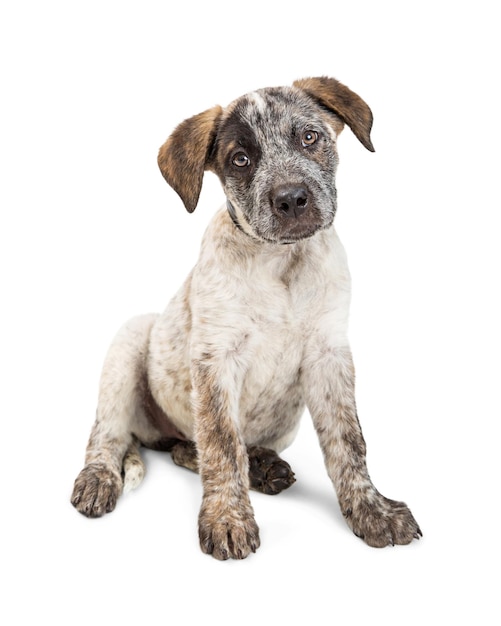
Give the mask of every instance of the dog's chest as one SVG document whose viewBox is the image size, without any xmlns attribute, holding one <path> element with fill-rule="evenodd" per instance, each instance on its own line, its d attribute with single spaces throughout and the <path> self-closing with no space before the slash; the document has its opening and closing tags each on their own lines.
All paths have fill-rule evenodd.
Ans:
<svg viewBox="0 0 501 626">
<path fill-rule="evenodd" d="M 296 352 L 298 345 L 302 343 L 309 324 L 310 312 L 315 306 L 315 298 L 311 298 L 315 288 L 308 279 L 308 274 L 305 270 L 306 262 L 304 257 L 291 255 L 284 259 L 273 259 L 267 262 L 266 256 L 253 270 L 247 280 L 240 284 L 237 300 L 238 311 L 236 317 L 241 321 L 246 318 L 251 327 L 249 331 L 254 338 L 254 353 L 264 359 L 268 356 L 275 355 L 271 362 L 284 357 L 290 352 Z"/>
<path fill-rule="evenodd" d="M 260 289 L 249 289 L 247 319 L 240 317 L 239 321 L 242 332 L 242 356 L 246 368 L 240 395 L 240 425 L 246 442 L 255 445 L 269 445 L 280 440 L 293 430 L 304 408 L 303 395 L 299 379 L 304 343 L 308 330 L 305 300 L 292 283 L 289 275 L 285 282 L 280 278 L 273 280 L 268 279 Z"/>
</svg>

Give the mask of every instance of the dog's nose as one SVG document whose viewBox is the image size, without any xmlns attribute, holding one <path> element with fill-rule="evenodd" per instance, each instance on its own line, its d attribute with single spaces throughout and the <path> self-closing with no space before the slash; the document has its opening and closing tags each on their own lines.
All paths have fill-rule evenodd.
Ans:
<svg viewBox="0 0 501 626">
<path fill-rule="evenodd" d="M 297 218 L 306 211 L 308 203 L 308 191 L 303 185 L 287 184 L 278 186 L 272 191 L 272 203 L 275 210 L 279 213 L 291 218 Z"/>
</svg>

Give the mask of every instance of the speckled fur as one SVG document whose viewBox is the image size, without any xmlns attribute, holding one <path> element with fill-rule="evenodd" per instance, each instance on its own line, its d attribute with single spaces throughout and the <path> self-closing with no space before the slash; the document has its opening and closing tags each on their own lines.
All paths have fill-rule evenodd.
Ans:
<svg viewBox="0 0 501 626">
<path fill-rule="evenodd" d="M 353 363 L 347 337 L 350 279 L 344 250 L 332 225 L 337 207 L 335 176 L 338 160 L 336 140 L 346 122 L 369 151 L 372 114 L 362 99 L 336 80 L 323 77 L 299 80 L 291 87 L 263 89 L 241 97 L 224 109 L 218 106 L 182 122 L 159 151 L 160 172 L 179 194 L 189 212 L 196 208 L 205 169 L 217 173 L 234 214 L 223 208 L 215 215 L 204 236 L 197 265 L 163 314 L 144 316 L 129 321 L 114 339 L 104 365 L 96 420 L 87 449 L 86 464 L 75 483 L 72 502 L 80 512 L 93 518 L 112 510 L 121 491 L 135 487 L 144 475 L 137 444 L 171 451 L 175 462 L 200 472 L 203 488 L 203 499 L 198 521 L 201 550 L 219 559 L 244 558 L 257 549 L 261 540 L 249 496 L 250 486 L 274 494 L 294 483 L 293 472 L 277 454 L 293 441 L 306 406 L 310 412 L 342 511 L 353 531 L 371 546 L 409 543 L 421 533 L 407 506 L 383 497 L 372 484 L 366 466 L 366 449 L 356 412 Z M 281 203 L 283 190 L 299 190 L 300 197 L 291 216 L 288 203 Z"/>
</svg>

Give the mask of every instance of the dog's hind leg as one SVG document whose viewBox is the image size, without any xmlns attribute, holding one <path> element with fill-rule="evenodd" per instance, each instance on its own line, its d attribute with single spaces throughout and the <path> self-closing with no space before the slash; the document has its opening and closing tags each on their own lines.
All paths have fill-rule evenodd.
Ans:
<svg viewBox="0 0 501 626">
<path fill-rule="evenodd" d="M 136 440 L 133 434 L 136 422 L 141 411 L 140 380 L 144 370 L 144 365 L 150 331 L 156 316 L 149 315 L 135 318 L 129 322 L 121 329 L 112 343 L 105 360 L 101 377 L 97 415 L 88 443 L 84 467 L 75 481 L 71 502 L 81 513 L 89 517 L 98 517 L 114 509 L 118 498 L 124 489 L 123 472 L 125 476 L 125 490 L 138 486 L 144 474 L 144 466 L 140 459 Z"/>
<path fill-rule="evenodd" d="M 291 486 L 295 481 L 295 476 L 289 464 L 279 457 L 275 451 L 268 448 L 253 446 L 247 448 L 249 463 L 249 475 L 250 487 L 254 490 L 270 495 L 275 495 Z M 198 463 L 196 447 L 192 441 L 181 441 L 172 448 L 171 455 L 174 462 L 179 465 L 198 472 Z"/>
</svg>

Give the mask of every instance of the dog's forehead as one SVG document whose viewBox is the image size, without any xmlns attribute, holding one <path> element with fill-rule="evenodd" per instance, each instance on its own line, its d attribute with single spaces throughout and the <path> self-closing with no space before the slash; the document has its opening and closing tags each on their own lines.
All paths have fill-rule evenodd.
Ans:
<svg viewBox="0 0 501 626">
<path fill-rule="evenodd" d="M 254 129 L 280 127 L 291 124 L 298 119 L 316 117 L 320 112 L 320 108 L 315 106 L 314 102 L 303 90 L 293 87 L 274 87 L 261 89 L 244 95 L 233 101 L 226 109 L 225 121 L 229 123 L 242 122 Z"/>
</svg>

